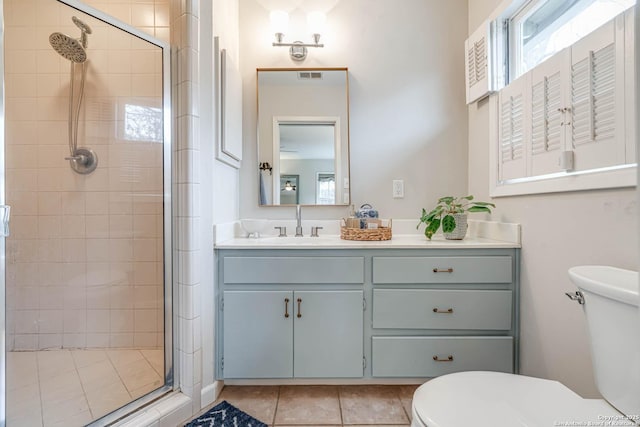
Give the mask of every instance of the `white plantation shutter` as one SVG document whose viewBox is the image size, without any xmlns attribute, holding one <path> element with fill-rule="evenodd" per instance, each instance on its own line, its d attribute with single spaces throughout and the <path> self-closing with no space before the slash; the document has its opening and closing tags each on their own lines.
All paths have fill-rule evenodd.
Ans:
<svg viewBox="0 0 640 427">
<path fill-rule="evenodd" d="M 491 158 L 492 196 L 539 193 L 598 188 L 611 188 L 634 185 L 636 180 L 634 140 L 636 122 L 635 83 L 635 49 L 634 13 L 627 11 L 541 63 L 501 90 L 498 95 L 491 98 L 492 118 L 491 138 L 493 146 Z M 471 73 L 474 69 L 468 68 L 466 72 Z"/>
<path fill-rule="evenodd" d="M 570 96 L 570 122 L 567 149 L 575 152 L 575 170 L 581 170 L 614 165 L 624 162 L 624 129 L 623 123 L 624 117 L 624 73 L 622 63 L 624 56 L 621 40 L 617 42 L 614 21 L 612 21 L 576 43 L 572 49 Z"/>
<path fill-rule="evenodd" d="M 491 25 L 489 21 L 485 21 L 465 42 L 466 97 L 467 104 L 471 103 L 487 95 L 491 90 L 491 82 L 489 66 L 490 62 L 490 31 Z"/>
<path fill-rule="evenodd" d="M 473 87 L 486 78 L 487 72 L 486 41 L 487 40 L 483 37 L 478 40 L 469 44 L 467 55 L 467 61 L 468 65 L 467 67 L 469 86 Z"/>
<path fill-rule="evenodd" d="M 572 102 L 573 106 L 572 119 L 572 141 L 575 146 L 583 144 L 607 140 L 615 137 L 615 118 L 616 114 L 615 95 L 615 82 L 616 74 L 614 45 L 611 44 L 596 52 L 589 52 L 588 57 L 575 64 L 572 68 Z"/>
<path fill-rule="evenodd" d="M 499 103 L 499 115 L 500 119 L 499 134 L 499 175 L 501 180 L 506 180 L 525 176 L 524 147 L 525 141 L 525 102 L 524 91 L 526 78 L 521 77 L 506 87 L 500 92 Z"/>
<path fill-rule="evenodd" d="M 531 151 L 534 156 L 536 155 L 561 149 L 561 136 L 562 114 L 560 110 L 562 107 L 561 99 L 560 74 L 557 73 L 550 77 L 545 77 L 543 80 L 533 87 L 532 112 L 532 142 Z"/>
<path fill-rule="evenodd" d="M 530 122 L 531 129 L 530 146 L 530 175 L 541 175 L 559 171 L 558 161 L 560 153 L 564 148 L 564 123 L 567 116 L 564 112 L 564 99 L 563 72 L 569 53 L 563 50 L 531 71 L 531 109 Z"/>
</svg>

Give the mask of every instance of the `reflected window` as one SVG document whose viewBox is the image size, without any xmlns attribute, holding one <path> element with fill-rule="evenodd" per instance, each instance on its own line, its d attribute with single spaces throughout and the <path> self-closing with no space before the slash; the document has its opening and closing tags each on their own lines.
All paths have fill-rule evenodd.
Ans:
<svg viewBox="0 0 640 427">
<path fill-rule="evenodd" d="M 317 173 L 316 198 L 316 204 L 323 205 L 332 205 L 336 203 L 335 196 L 335 173 Z"/>
<path fill-rule="evenodd" d="M 129 104 L 125 104 L 124 113 L 124 139 L 136 141 L 163 142 L 163 130 L 162 109 L 153 107 Z"/>
</svg>

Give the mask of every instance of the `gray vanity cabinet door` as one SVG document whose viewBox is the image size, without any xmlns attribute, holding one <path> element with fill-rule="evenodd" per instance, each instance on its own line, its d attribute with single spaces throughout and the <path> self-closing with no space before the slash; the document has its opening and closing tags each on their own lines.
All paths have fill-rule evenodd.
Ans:
<svg viewBox="0 0 640 427">
<path fill-rule="evenodd" d="M 289 378 L 293 376 L 293 293 L 289 291 L 225 291 L 223 312 L 224 322 L 224 360 L 223 373 L 225 378 Z"/>
<path fill-rule="evenodd" d="M 296 378 L 316 378 L 363 377 L 363 292 L 359 290 L 351 291 L 294 291 L 295 312 L 294 331 L 294 374 Z M 298 312 L 298 302 L 301 308 Z"/>
</svg>

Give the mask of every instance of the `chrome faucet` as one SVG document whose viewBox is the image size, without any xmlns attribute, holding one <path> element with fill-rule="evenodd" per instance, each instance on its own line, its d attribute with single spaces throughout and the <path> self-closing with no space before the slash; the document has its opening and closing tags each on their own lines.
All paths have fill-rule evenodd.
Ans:
<svg viewBox="0 0 640 427">
<path fill-rule="evenodd" d="M 301 205 L 298 204 L 296 207 L 296 219 L 297 223 L 296 228 L 295 237 L 303 237 L 302 227 L 301 222 Z"/>
</svg>

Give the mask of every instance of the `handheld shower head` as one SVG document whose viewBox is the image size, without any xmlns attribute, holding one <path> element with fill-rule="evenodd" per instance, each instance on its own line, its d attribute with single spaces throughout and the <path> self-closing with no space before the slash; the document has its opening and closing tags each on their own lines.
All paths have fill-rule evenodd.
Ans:
<svg viewBox="0 0 640 427">
<path fill-rule="evenodd" d="M 87 47 L 87 42 L 88 40 L 87 35 L 92 33 L 92 31 L 90 27 L 85 23 L 81 20 L 74 16 L 72 18 L 73 23 L 81 30 L 81 36 L 79 40 L 82 47 L 86 49 Z"/>
<path fill-rule="evenodd" d="M 73 16 L 72 19 L 73 23 L 83 32 L 87 34 L 92 34 L 92 30 L 91 27 L 77 17 Z"/>
<path fill-rule="evenodd" d="M 49 41 L 54 50 L 66 59 L 76 63 L 81 63 L 85 62 L 87 58 L 86 52 L 80 41 L 59 32 L 54 32 L 49 36 Z"/>
</svg>

